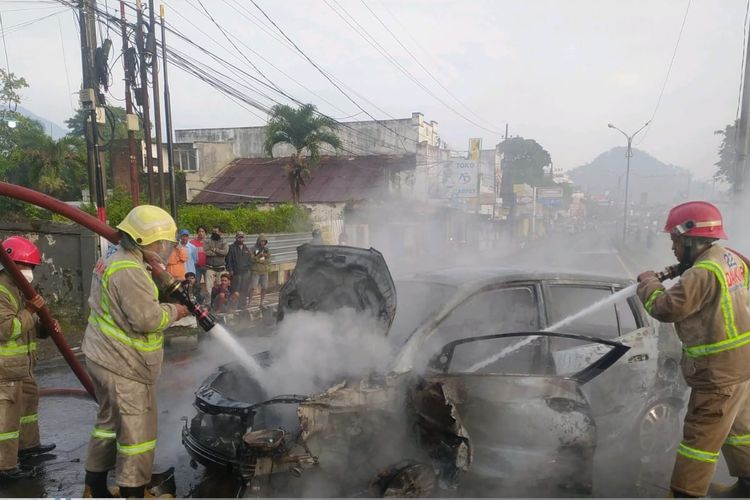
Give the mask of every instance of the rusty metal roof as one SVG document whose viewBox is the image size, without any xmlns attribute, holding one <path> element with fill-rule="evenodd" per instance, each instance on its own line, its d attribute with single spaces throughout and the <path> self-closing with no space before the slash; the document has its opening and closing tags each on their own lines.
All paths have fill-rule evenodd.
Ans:
<svg viewBox="0 0 750 500">
<path fill-rule="evenodd" d="M 312 172 L 311 177 L 301 191 L 301 203 L 324 203 L 345 202 L 350 200 L 383 199 L 388 193 L 387 175 L 392 172 L 416 168 L 416 158 L 414 154 L 401 155 L 333 156 L 323 156 L 317 169 Z M 197 204 L 234 204 L 248 201 L 248 196 L 267 197 L 270 203 L 291 202 L 291 193 L 287 179 L 286 167 L 288 158 L 240 158 L 235 160 L 226 168 L 201 192 L 190 202 Z"/>
</svg>

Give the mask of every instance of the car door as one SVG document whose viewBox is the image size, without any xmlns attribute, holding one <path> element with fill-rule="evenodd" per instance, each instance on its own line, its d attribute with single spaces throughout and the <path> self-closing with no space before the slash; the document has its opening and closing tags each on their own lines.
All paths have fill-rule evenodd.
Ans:
<svg viewBox="0 0 750 500">
<path fill-rule="evenodd" d="M 606 373 L 585 388 L 600 429 L 601 438 L 614 437 L 622 428 L 624 423 L 634 422 L 646 406 L 655 385 L 658 363 L 657 335 L 655 331 L 640 313 L 640 306 L 635 297 L 631 295 L 560 328 L 560 332 L 597 337 L 622 343 L 630 348 L 627 355 L 621 359 Z M 547 324 L 552 324 L 595 303 L 608 298 L 622 287 L 617 285 L 577 282 L 547 282 L 544 287 L 544 296 Z M 579 356 L 587 356 L 596 346 L 578 346 L 571 350 L 562 347 L 552 339 L 549 345 L 552 357 L 557 364 Z"/>
<path fill-rule="evenodd" d="M 420 440 L 445 480 L 467 474 L 471 477 L 458 481 L 462 495 L 487 496 L 558 496 L 591 494 L 593 459 L 596 443 L 596 428 L 587 399 L 580 389 L 582 385 L 609 369 L 629 348 L 618 343 L 556 333 L 533 333 L 498 334 L 470 337 L 452 341 L 444 345 L 431 361 L 423 380 L 413 392 L 417 429 Z M 601 354 L 580 360 L 577 366 L 570 365 L 566 372 L 550 373 L 543 364 L 527 363 L 530 351 L 552 338 L 568 348 L 597 341 Z"/>
</svg>

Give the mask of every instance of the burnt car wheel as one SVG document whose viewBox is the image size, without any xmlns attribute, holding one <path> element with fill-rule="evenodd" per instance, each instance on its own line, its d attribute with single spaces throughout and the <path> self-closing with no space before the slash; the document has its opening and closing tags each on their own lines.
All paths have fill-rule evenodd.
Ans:
<svg viewBox="0 0 750 500">
<path fill-rule="evenodd" d="M 675 450 L 680 440 L 681 425 L 679 412 L 671 403 L 661 401 L 654 404 L 643 414 L 638 425 L 638 435 L 641 454 L 645 456 L 655 456 L 669 453 Z"/>
</svg>

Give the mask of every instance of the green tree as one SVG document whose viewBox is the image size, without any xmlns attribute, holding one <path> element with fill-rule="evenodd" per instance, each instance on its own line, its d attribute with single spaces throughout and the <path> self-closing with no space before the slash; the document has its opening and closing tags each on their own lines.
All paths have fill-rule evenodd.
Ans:
<svg viewBox="0 0 750 500">
<path fill-rule="evenodd" d="M 501 194 L 504 200 L 513 198 L 513 185 L 525 183 L 534 186 L 542 186 L 550 183 L 549 179 L 545 179 L 544 168 L 550 166 L 552 162 L 550 154 L 538 143 L 532 139 L 525 139 L 521 137 L 514 137 L 505 140 L 498 145 L 498 150 L 503 153 Z"/>
<path fill-rule="evenodd" d="M 273 156 L 273 149 L 276 144 L 290 144 L 296 151 L 290 157 L 287 166 L 287 175 L 294 205 L 299 203 L 301 189 L 309 178 L 311 171 L 319 164 L 321 145 L 327 144 L 337 149 L 341 147 L 341 142 L 335 132 L 338 126 L 337 122 L 330 118 L 318 115 L 315 106 L 311 104 L 306 104 L 296 108 L 286 105 L 275 105 L 271 110 L 271 117 L 266 128 L 264 148 L 268 156 Z"/>
<path fill-rule="evenodd" d="M 737 153 L 736 142 L 738 121 L 734 121 L 736 123 L 728 125 L 722 130 L 716 130 L 713 134 L 722 136 L 722 142 L 719 148 L 719 159 L 714 165 L 717 167 L 713 177 L 717 180 L 724 181 L 733 184 L 735 177 L 735 171 L 737 159 Z"/>
<path fill-rule="evenodd" d="M 101 141 L 105 145 L 113 139 L 123 139 L 127 138 L 128 131 L 127 124 L 127 115 L 125 109 L 117 106 L 107 106 L 105 115 L 106 119 L 106 123 L 98 126 Z M 78 136 L 85 138 L 85 130 L 84 125 L 88 122 L 90 115 L 89 111 L 79 108 L 72 117 L 68 118 L 65 122 L 70 131 L 69 135 Z M 137 138 L 142 138 L 140 131 L 136 133 Z"/>
<path fill-rule="evenodd" d="M 9 73 L 2 69 L 0 69 L 0 102 L 11 111 L 16 111 L 18 105 L 20 104 L 21 100 L 20 90 L 29 86 L 24 77 L 18 77 L 13 73 Z"/>
</svg>

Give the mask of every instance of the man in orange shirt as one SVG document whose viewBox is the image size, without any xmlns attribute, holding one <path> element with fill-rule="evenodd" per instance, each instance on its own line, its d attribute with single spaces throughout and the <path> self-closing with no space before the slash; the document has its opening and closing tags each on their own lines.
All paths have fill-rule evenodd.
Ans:
<svg viewBox="0 0 750 500">
<path fill-rule="evenodd" d="M 185 278 L 185 264 L 188 260 L 188 255 L 187 248 L 183 245 L 176 245 L 174 248 L 167 261 L 166 268 L 167 272 L 179 281 L 183 281 Z"/>
</svg>

